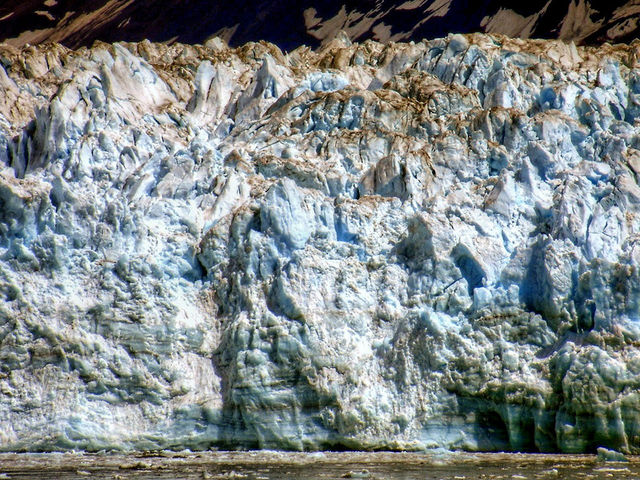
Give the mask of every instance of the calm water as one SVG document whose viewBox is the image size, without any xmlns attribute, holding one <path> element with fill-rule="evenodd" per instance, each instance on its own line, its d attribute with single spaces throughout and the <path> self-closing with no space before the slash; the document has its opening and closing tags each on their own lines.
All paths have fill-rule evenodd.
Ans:
<svg viewBox="0 0 640 480">
<path fill-rule="evenodd" d="M 141 480 L 164 479 L 209 479 L 286 480 L 338 479 L 346 478 L 404 480 L 424 480 L 509 479 L 513 480 L 536 479 L 640 479 L 640 458 L 631 458 L 629 463 L 604 463 L 591 456 L 496 454 L 424 454 L 402 453 L 302 453 L 258 452 L 208 452 L 199 454 L 185 453 L 166 453 L 147 455 L 114 455 L 52 454 L 24 455 L 6 454 L 0 455 L 0 479 L 48 479 L 61 480 L 80 479 Z"/>
</svg>

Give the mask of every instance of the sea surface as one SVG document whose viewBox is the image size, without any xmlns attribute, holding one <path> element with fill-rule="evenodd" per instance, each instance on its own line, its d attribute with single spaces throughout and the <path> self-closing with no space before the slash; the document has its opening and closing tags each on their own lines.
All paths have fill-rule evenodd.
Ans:
<svg viewBox="0 0 640 480">
<path fill-rule="evenodd" d="M 75 453 L 53 454 L 0 454 L 0 479 L 52 479 L 57 480 L 84 479 L 138 480 L 169 479 L 196 479 L 299 480 L 352 478 L 401 480 L 532 479 L 640 479 L 640 458 L 631 457 L 628 462 L 602 462 L 594 456 L 582 455 L 429 453 L 366 453 L 361 452 L 319 453 L 291 453 L 260 451 L 256 452 L 207 452 L 203 453 L 173 452 L 128 455 L 118 454 L 85 454 Z"/>
</svg>

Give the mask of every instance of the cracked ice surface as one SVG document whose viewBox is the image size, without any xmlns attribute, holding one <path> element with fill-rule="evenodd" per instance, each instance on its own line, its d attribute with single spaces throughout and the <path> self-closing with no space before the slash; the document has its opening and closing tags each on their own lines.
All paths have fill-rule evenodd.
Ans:
<svg viewBox="0 0 640 480">
<path fill-rule="evenodd" d="M 640 254 L 638 248 L 640 196 L 640 45 L 579 48 L 559 42 L 510 40 L 502 37 L 454 35 L 444 39 L 406 44 L 351 43 L 340 39 L 315 52 L 302 47 L 286 55 L 265 42 L 229 50 L 219 41 L 198 45 L 102 44 L 72 52 L 57 45 L 0 51 L 0 450 L 209 448 L 362 449 L 454 449 L 584 452 L 603 446 L 640 454 Z"/>
</svg>

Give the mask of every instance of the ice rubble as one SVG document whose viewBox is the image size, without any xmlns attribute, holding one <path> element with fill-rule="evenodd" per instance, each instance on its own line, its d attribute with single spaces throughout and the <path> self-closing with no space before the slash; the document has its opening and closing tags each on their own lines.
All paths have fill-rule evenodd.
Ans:
<svg viewBox="0 0 640 480">
<path fill-rule="evenodd" d="M 286 54 L 266 42 L 230 49 L 217 40 L 206 45 L 100 44 L 73 52 L 56 45 L 18 50 L 0 46 L 0 435 L 1 450 L 209 448 L 360 449 L 452 449 L 585 452 L 601 446 L 640 454 L 640 284 L 638 239 L 640 194 L 640 43 L 584 49 L 558 42 L 512 40 L 504 37 L 452 35 L 444 39 L 406 44 L 351 43 L 342 38 L 315 52 L 303 47 Z"/>
</svg>

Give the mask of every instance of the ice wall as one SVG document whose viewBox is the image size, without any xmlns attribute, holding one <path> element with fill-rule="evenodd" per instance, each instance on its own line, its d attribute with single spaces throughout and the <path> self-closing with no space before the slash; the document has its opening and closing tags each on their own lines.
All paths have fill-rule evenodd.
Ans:
<svg viewBox="0 0 640 480">
<path fill-rule="evenodd" d="M 511 40 L 503 37 L 456 35 L 416 44 L 351 44 L 344 37 L 315 52 L 303 47 L 286 54 L 266 42 L 230 49 L 216 39 L 204 45 L 102 44 L 72 52 L 56 45 L 18 50 L 0 46 L 0 450 L 211 448 L 356 449 L 450 449 L 587 452 L 602 446 L 640 454 L 640 217 L 640 45 L 579 48 L 559 42 Z"/>
</svg>

